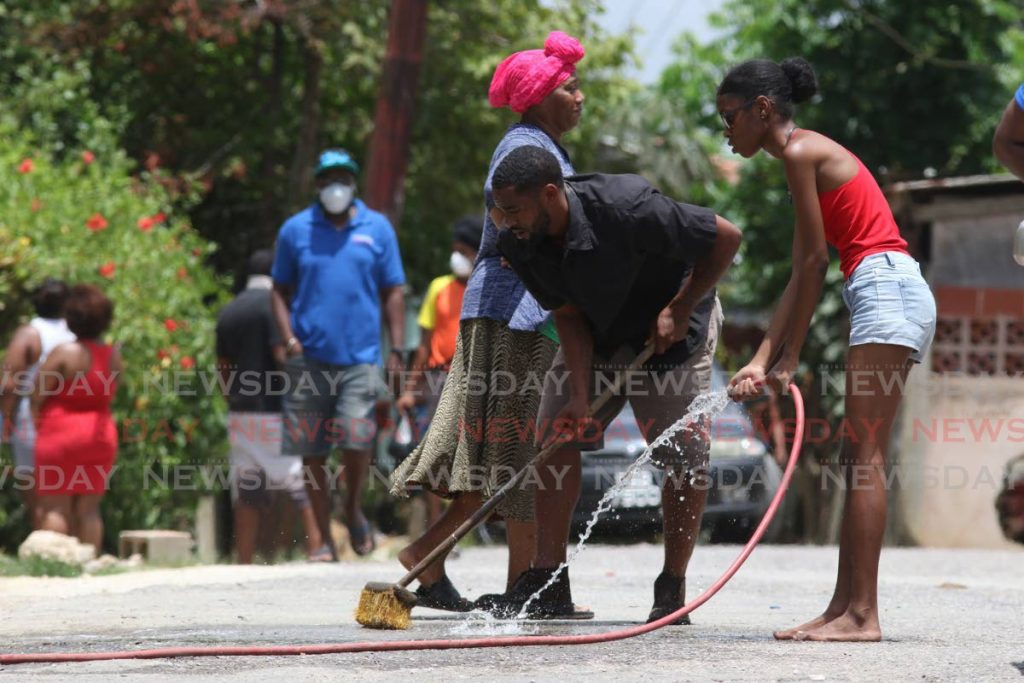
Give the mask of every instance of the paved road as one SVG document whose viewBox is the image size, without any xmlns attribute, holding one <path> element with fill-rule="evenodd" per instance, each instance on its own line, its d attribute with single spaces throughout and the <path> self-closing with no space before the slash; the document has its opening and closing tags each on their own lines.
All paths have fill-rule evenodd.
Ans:
<svg viewBox="0 0 1024 683">
<path fill-rule="evenodd" d="M 1024 681 L 1024 552 L 889 549 L 883 553 L 882 617 L 886 641 L 880 644 L 776 643 L 770 631 L 792 625 L 820 612 L 831 594 L 836 548 L 778 546 L 759 548 L 733 581 L 717 597 L 693 614 L 694 626 L 668 628 L 630 640 L 591 646 L 379 653 L 273 658 L 211 658 L 0 667 L 0 679 L 42 678 L 100 682 L 119 675 L 145 676 L 145 680 L 275 681 L 280 679 L 386 681 L 415 677 L 419 680 L 611 681 L 636 680 L 707 681 Z M 572 572 L 576 600 L 594 607 L 598 618 L 590 623 L 490 624 L 477 617 L 467 621 L 424 609 L 408 632 L 377 632 L 361 629 L 352 621 L 352 611 L 366 580 L 392 580 L 400 574 L 395 563 L 374 560 L 332 565 L 287 565 L 271 567 L 210 566 L 75 579 L 0 579 L 0 648 L 5 652 L 107 650 L 192 645 L 306 644 L 398 638 L 442 638 L 535 633 L 590 633 L 620 628 L 643 618 L 649 608 L 651 584 L 660 567 L 660 547 L 643 544 L 631 546 L 597 546 L 588 550 Z M 450 576 L 470 596 L 496 589 L 503 581 L 505 558 L 502 548 L 474 548 L 450 564 Z M 714 580 L 739 549 L 731 546 L 700 546 L 690 571 L 691 595 Z"/>
</svg>

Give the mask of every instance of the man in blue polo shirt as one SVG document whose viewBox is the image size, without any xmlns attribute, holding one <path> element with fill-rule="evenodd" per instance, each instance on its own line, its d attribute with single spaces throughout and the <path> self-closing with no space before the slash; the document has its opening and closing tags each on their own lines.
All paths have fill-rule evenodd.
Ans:
<svg viewBox="0 0 1024 683">
<path fill-rule="evenodd" d="M 379 370 L 381 313 L 383 307 L 393 350 L 386 361 L 389 373 L 403 370 L 404 326 L 404 276 L 396 235 L 388 220 L 355 197 L 358 165 L 345 150 L 333 149 L 321 153 L 315 173 L 318 201 L 286 220 L 279 232 L 272 274 L 274 315 L 285 345 L 289 388 L 283 403 L 282 455 L 303 456 L 308 490 L 322 535 L 330 542 L 328 482 L 326 460 L 332 447 L 341 449 L 345 489 L 344 511 L 353 549 L 359 554 L 369 553 L 375 546 L 371 528 L 361 508 L 361 493 L 368 473 L 372 441 L 375 434 L 374 409 L 382 384 Z"/>
<path fill-rule="evenodd" d="M 1024 181 L 1024 83 L 1022 83 L 1016 94 L 1014 99 L 1009 102 L 1000 122 L 997 127 L 993 140 L 993 150 L 997 158 L 1004 167 L 1019 178 Z"/>
</svg>

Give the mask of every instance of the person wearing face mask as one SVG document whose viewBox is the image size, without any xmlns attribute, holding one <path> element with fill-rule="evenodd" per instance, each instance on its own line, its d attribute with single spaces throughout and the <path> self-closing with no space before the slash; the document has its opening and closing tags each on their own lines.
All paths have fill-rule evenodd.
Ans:
<svg viewBox="0 0 1024 683">
<path fill-rule="evenodd" d="M 330 531 L 327 457 L 333 449 L 341 450 L 345 493 L 344 510 L 353 551 L 363 556 L 375 548 L 373 533 L 361 507 L 362 490 L 368 474 L 371 449 L 376 430 L 374 410 L 383 385 L 380 377 L 382 308 L 392 347 L 386 362 L 389 373 L 400 373 L 404 368 L 404 274 L 396 234 L 387 218 L 356 198 L 356 176 L 360 170 L 348 151 L 331 148 L 320 155 L 315 172 L 317 201 L 285 222 L 279 231 L 272 273 L 272 303 L 275 320 L 285 347 L 288 385 L 283 401 L 282 456 L 302 456 L 308 492 L 321 534 L 337 558 Z"/>
<path fill-rule="evenodd" d="M 449 261 L 451 272 L 434 279 L 430 284 L 419 313 L 420 342 L 414 353 L 410 371 L 402 393 L 396 403 L 396 408 L 407 415 L 418 405 L 425 405 L 425 421 L 429 422 L 436 408 L 441 389 L 454 356 L 464 293 L 475 262 L 483 228 L 483 218 L 479 216 L 465 216 L 454 223 L 452 250 Z"/>
<path fill-rule="evenodd" d="M 439 520 L 399 553 L 399 560 L 407 569 L 414 566 L 479 508 L 483 501 L 530 461 L 537 451 L 529 432 L 540 400 L 540 382 L 557 350 L 557 337 L 549 315 L 528 292 L 514 272 L 502 265 L 494 223 L 486 216 L 477 261 L 465 291 L 455 353 L 431 426 L 421 443 L 392 475 L 392 494 L 402 496 L 424 487 L 452 500 Z M 551 31 L 541 49 L 525 50 L 506 56 L 495 69 L 487 96 L 492 107 L 508 107 L 521 118 L 510 126 L 494 150 L 483 189 L 486 208 L 492 207 L 491 174 L 505 156 L 523 145 L 540 145 L 555 155 L 566 176 L 575 173 L 561 138 L 579 124 L 585 100 L 575 68 L 586 52 L 578 40 L 560 31 Z M 505 520 L 509 549 L 506 591 L 528 567 L 533 556 L 536 530 L 531 489 L 517 486 L 496 509 Z M 417 594 L 421 605 L 456 611 L 473 609 L 447 578 L 443 558 L 430 565 L 420 576 Z M 592 618 L 591 611 L 570 609 L 551 617 Z"/>
<path fill-rule="evenodd" d="M 418 442 L 432 419 L 455 351 L 463 299 L 468 279 L 472 272 L 483 230 L 483 216 L 464 216 L 454 224 L 452 250 L 449 260 L 450 273 L 437 277 L 430 283 L 419 313 L 420 337 L 402 393 L 396 402 L 396 408 L 413 425 L 413 443 Z M 442 513 L 441 499 L 427 491 L 428 523 L 433 525 Z"/>
</svg>

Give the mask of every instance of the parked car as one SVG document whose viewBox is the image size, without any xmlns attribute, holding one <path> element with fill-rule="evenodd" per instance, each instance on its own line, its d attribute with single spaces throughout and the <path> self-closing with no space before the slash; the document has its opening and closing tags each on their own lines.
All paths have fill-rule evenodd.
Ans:
<svg viewBox="0 0 1024 683">
<path fill-rule="evenodd" d="M 714 542 L 747 542 L 760 521 L 780 483 L 782 472 L 765 441 L 760 438 L 745 408 L 739 403 L 729 403 L 726 409 L 712 420 L 711 435 L 710 471 L 698 483 L 709 487 L 707 502 L 702 522 L 702 533 Z M 581 496 L 573 517 L 574 533 L 582 532 L 605 494 L 617 481 L 621 480 L 632 463 L 645 451 L 647 444 L 636 422 L 631 408 L 627 405 L 607 430 L 603 449 L 582 453 L 582 479 Z M 611 536 L 634 537 L 656 533 L 661 527 L 661 485 L 665 473 L 652 465 L 644 465 L 633 473 L 630 482 L 622 487 L 611 500 L 611 508 L 602 514 L 595 526 L 595 533 Z M 716 366 L 711 387 L 717 391 L 725 387 L 725 373 Z M 782 509 L 769 530 L 764 540 L 771 542 L 781 529 Z"/>
</svg>

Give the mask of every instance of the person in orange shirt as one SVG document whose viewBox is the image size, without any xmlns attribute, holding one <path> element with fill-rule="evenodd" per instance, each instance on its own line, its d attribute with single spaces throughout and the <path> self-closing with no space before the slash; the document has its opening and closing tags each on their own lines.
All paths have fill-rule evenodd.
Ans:
<svg viewBox="0 0 1024 683">
<path fill-rule="evenodd" d="M 396 402 L 396 409 L 411 419 L 415 406 L 424 406 L 425 420 L 428 424 L 435 410 L 449 368 L 455 353 L 463 296 L 475 261 L 483 230 L 483 218 L 479 216 L 464 216 L 453 225 L 453 241 L 450 261 L 451 273 L 437 277 L 431 282 L 419 313 L 420 341 L 414 353 L 410 369 L 401 395 Z M 418 438 L 423 434 L 413 434 Z"/>
<path fill-rule="evenodd" d="M 450 261 L 451 273 L 437 277 L 431 282 L 419 313 L 420 341 L 414 353 L 402 393 L 396 402 L 396 409 L 412 424 L 413 444 L 420 442 L 436 410 L 449 368 L 455 354 L 463 297 L 475 261 L 483 230 L 483 216 L 464 216 L 453 225 L 453 241 Z M 442 499 L 427 492 L 427 524 L 432 524 L 440 517 L 442 510 Z"/>
</svg>

